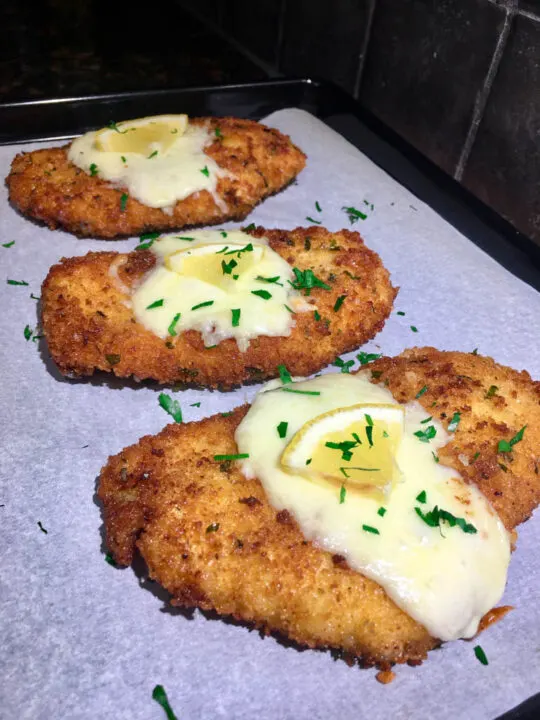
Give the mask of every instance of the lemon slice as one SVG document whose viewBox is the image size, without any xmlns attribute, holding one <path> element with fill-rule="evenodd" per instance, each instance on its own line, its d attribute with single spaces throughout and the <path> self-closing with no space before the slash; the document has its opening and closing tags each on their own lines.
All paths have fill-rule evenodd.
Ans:
<svg viewBox="0 0 540 720">
<path fill-rule="evenodd" d="M 387 492 L 400 475 L 395 456 L 403 434 L 404 422 L 404 407 L 394 404 L 359 404 L 352 406 L 339 408 L 315 417 L 300 428 L 288 444 L 281 456 L 281 466 L 285 471 L 346 485 L 351 488 L 366 489 L 373 488 Z"/>
<path fill-rule="evenodd" d="M 184 133 L 188 125 L 188 115 L 164 115 L 144 118 L 122 122 L 100 130 L 96 134 L 94 142 L 97 149 L 105 152 L 134 153 L 149 156 L 153 153 L 163 153 Z"/>
<path fill-rule="evenodd" d="M 222 289 L 232 289 L 242 274 L 251 269 L 262 260 L 264 252 L 264 247 L 248 243 L 247 245 L 229 244 L 204 245 L 190 249 L 183 249 L 166 256 L 164 260 L 166 268 L 183 276 L 193 277 Z"/>
</svg>

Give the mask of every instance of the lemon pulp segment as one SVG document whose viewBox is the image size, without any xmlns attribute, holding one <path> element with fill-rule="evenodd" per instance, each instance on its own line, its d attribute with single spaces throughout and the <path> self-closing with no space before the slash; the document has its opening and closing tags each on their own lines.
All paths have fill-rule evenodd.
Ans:
<svg viewBox="0 0 540 720">
<path fill-rule="evenodd" d="M 386 416 L 388 432 L 399 436 L 397 410 L 383 409 L 379 421 L 375 419 L 375 406 L 398 404 L 387 389 L 371 383 L 366 372 L 355 375 L 326 374 L 316 379 L 282 386 L 278 380 L 268 384 L 257 396 L 234 434 L 239 452 L 250 455 L 241 465 L 242 472 L 249 478 L 258 478 L 271 505 L 278 511 L 286 509 L 293 515 L 305 539 L 327 551 L 344 556 L 350 567 L 377 582 L 397 605 L 426 628 L 433 637 L 447 640 L 473 636 L 483 615 L 497 604 L 503 593 L 510 554 L 510 543 L 507 531 L 487 500 L 475 486 L 465 483 L 456 471 L 436 462 L 433 456 L 449 439 L 443 427 L 426 413 L 416 401 L 403 406 L 403 425 L 394 460 L 401 473 L 384 500 L 343 478 L 343 483 L 313 481 L 313 477 L 282 465 L 284 452 L 291 441 L 299 433 L 316 448 L 326 439 L 328 426 L 343 421 L 343 432 L 350 430 L 350 418 L 371 405 L 374 428 Z M 436 506 L 462 520 L 461 524 L 428 524 L 419 513 L 428 519 Z M 423 443 L 415 433 L 431 428 L 431 440 Z M 305 446 L 293 461 L 299 465 L 307 450 Z M 276 429 L 286 427 L 285 436 Z M 296 392 L 283 392 L 284 386 Z"/>
<path fill-rule="evenodd" d="M 400 405 L 382 404 L 376 405 L 367 403 L 334 410 L 309 420 L 293 437 L 281 456 L 281 464 L 284 470 L 327 479 L 349 487 L 389 489 L 399 477 L 399 470 L 395 458 L 403 432 L 404 410 Z"/>
<path fill-rule="evenodd" d="M 288 336 L 294 325 L 294 318 L 287 306 L 298 312 L 314 310 L 290 284 L 293 274 L 290 265 L 277 253 L 270 248 L 265 238 L 254 238 L 246 233 L 236 231 L 192 231 L 185 235 L 167 235 L 154 242 L 151 249 L 159 258 L 156 267 L 148 273 L 132 294 L 131 301 L 136 319 L 159 337 L 173 341 L 182 332 L 195 329 L 201 333 L 205 345 L 213 346 L 228 338 L 234 338 L 242 352 L 247 348 L 251 339 L 260 335 L 275 336 Z M 171 336 L 171 323 L 175 318 L 173 332 Z"/>
<path fill-rule="evenodd" d="M 235 244 L 223 245 L 219 247 L 212 245 L 179 250 L 169 254 L 165 258 L 165 266 L 168 270 L 183 275 L 193 277 L 222 289 L 234 291 L 235 286 L 242 275 L 252 270 L 261 260 L 266 248 L 251 243 L 254 249 L 247 251 L 242 250 L 247 245 Z"/>
<path fill-rule="evenodd" d="M 187 115 L 164 115 L 123 122 L 98 130 L 95 136 L 95 145 L 98 150 L 104 152 L 135 153 L 147 156 L 153 152 L 165 152 L 172 146 L 177 137 L 183 135 L 187 127 L 188 120 Z"/>
</svg>

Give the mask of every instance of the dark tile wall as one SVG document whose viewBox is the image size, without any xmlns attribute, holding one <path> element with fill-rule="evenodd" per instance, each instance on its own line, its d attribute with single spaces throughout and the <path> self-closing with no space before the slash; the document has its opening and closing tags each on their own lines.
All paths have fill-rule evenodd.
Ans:
<svg viewBox="0 0 540 720">
<path fill-rule="evenodd" d="M 359 95 L 361 102 L 444 169 L 452 173 L 458 162 L 470 126 L 477 94 L 487 74 L 505 18 L 505 10 L 482 0 L 434 0 L 406 2 L 402 0 L 379 0 L 375 11 L 368 54 Z"/>
<path fill-rule="evenodd" d="M 540 239 L 540 20 L 518 16 L 514 20 L 509 36 L 506 50 L 502 58 L 463 178 L 465 185 L 488 204 L 496 208 L 503 215 L 511 219 L 517 227 L 527 235 Z"/>
<path fill-rule="evenodd" d="M 284 17 L 283 43 L 280 68 L 285 74 L 298 76 L 305 75 L 328 77 L 351 93 L 355 92 L 359 72 L 361 56 L 363 55 L 370 8 L 370 3 L 359 0 L 334 0 L 330 2 L 313 2 L 313 0 L 294 0 L 288 2 Z"/>
<path fill-rule="evenodd" d="M 243 48 L 270 74 L 321 77 L 340 85 L 397 132 L 492 207 L 540 244 L 540 37 L 540 0 L 335 0 L 321 3 L 308 0 L 223 0 L 177 0 Z"/>
</svg>

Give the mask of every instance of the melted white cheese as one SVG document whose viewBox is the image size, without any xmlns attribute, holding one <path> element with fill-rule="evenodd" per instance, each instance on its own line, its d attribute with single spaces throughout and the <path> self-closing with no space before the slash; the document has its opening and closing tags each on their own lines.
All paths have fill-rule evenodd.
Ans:
<svg viewBox="0 0 540 720">
<path fill-rule="evenodd" d="M 216 192 L 218 177 L 229 174 L 220 168 L 212 158 L 204 153 L 204 148 L 214 140 L 205 128 L 189 124 L 184 134 L 180 134 L 167 150 L 152 157 L 132 152 L 99 151 L 95 145 L 96 132 L 89 132 L 73 141 L 68 151 L 69 161 L 89 174 L 93 164 L 98 177 L 127 189 L 129 195 L 151 208 L 172 209 L 177 201 L 183 200 L 193 193 L 205 190 L 209 191 L 220 208 L 226 212 L 226 205 Z"/>
<path fill-rule="evenodd" d="M 151 248 L 158 258 L 158 264 L 144 279 L 131 296 L 135 318 L 142 324 L 161 338 L 171 337 L 169 329 L 174 317 L 181 314 L 174 328 L 176 334 L 189 330 L 199 331 L 206 346 L 212 346 L 228 338 L 235 338 L 241 351 L 245 351 L 251 339 L 260 336 L 289 336 L 294 325 L 294 316 L 286 306 L 297 312 L 314 310 L 315 306 L 307 303 L 289 283 L 293 278 L 292 268 L 281 256 L 270 248 L 266 238 L 254 238 L 240 231 L 194 231 L 176 235 L 167 235 L 154 242 Z M 222 263 L 230 264 L 232 260 L 238 264 L 227 273 L 223 272 Z M 240 310 L 237 326 L 233 325 L 233 310 Z M 253 294 L 253 291 L 271 294 L 268 299 Z M 279 278 L 278 282 L 264 282 L 261 278 Z M 162 305 L 148 309 L 157 300 L 163 300 Z M 213 303 L 197 308 L 201 303 Z M 252 250 L 241 250 L 250 246 Z"/>
<path fill-rule="evenodd" d="M 431 635 L 445 641 L 475 635 L 481 618 L 502 598 L 510 555 L 509 535 L 488 501 L 476 487 L 464 483 L 456 472 L 435 462 L 432 453 L 448 442 L 448 436 L 440 424 L 431 420 L 438 433 L 431 442 L 421 442 L 413 432 L 427 428 L 422 422 L 428 415 L 416 401 L 405 405 L 405 430 L 396 458 L 402 475 L 385 504 L 386 512 L 382 518 L 378 513 L 381 504 L 374 499 L 349 489 L 341 505 L 339 487 L 319 484 L 305 477 L 284 472 L 280 466 L 280 456 L 293 435 L 309 420 L 327 411 L 360 403 L 396 403 L 388 389 L 371 384 L 365 374 L 351 375 L 328 374 L 316 379 L 295 384 L 294 388 L 321 392 L 319 396 L 283 393 L 279 381 L 272 381 L 257 397 L 236 432 L 237 451 L 250 454 L 242 465 L 244 475 L 260 479 L 271 504 L 278 510 L 286 509 L 294 515 L 304 536 L 325 550 L 345 556 L 350 567 L 379 583 L 399 607 L 425 627 Z M 458 526 L 429 527 L 416 513 L 415 506 L 425 513 L 436 506 L 474 524 L 477 534 L 466 533 Z M 287 436 L 282 440 L 275 429 L 282 420 L 288 422 Z M 428 502 L 423 504 L 415 499 L 425 489 Z M 363 530 L 363 524 L 379 530 L 379 535 Z"/>
</svg>

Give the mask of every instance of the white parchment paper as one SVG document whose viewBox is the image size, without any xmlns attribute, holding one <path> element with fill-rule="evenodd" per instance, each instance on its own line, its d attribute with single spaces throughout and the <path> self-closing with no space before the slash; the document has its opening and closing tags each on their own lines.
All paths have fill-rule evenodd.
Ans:
<svg viewBox="0 0 540 720">
<path fill-rule="evenodd" d="M 398 667 L 396 680 L 387 687 L 375 682 L 375 671 L 349 667 L 326 652 L 302 651 L 225 622 L 209 620 L 196 612 L 192 619 L 168 609 L 162 592 L 149 582 L 142 585 L 134 569 L 117 570 L 103 560 L 101 512 L 95 500 L 95 479 L 107 458 L 146 434 L 158 432 L 170 420 L 157 403 L 159 388 L 119 382 L 71 381 L 61 378 L 49 361 L 43 343 L 24 339 L 23 328 L 38 326 L 36 296 L 49 267 L 61 258 L 101 249 L 129 250 L 137 244 L 136 238 L 114 243 L 79 239 L 35 225 L 19 216 L 8 204 L 5 187 L 0 188 L 0 245 L 15 240 L 13 247 L 0 247 L 1 460 L 0 517 L 1 568 L 0 573 L 0 714 L 1 718 L 151 720 L 164 718 L 163 710 L 150 698 L 154 685 L 163 684 L 178 718 L 325 718 L 362 719 L 493 718 L 540 690 L 540 562 L 536 550 L 540 544 L 540 516 L 522 526 L 503 601 L 517 609 L 483 634 L 480 641 L 489 659 L 489 667 L 479 665 L 470 642 L 453 642 L 434 652 L 421 668 Z M 355 225 L 370 247 L 379 253 L 400 289 L 394 312 L 381 333 L 363 349 L 394 354 L 413 344 L 480 352 L 540 378 L 540 296 L 490 258 L 333 131 L 303 111 L 287 110 L 271 115 L 266 122 L 290 134 L 308 155 L 308 165 L 294 186 L 259 206 L 246 222 L 288 228 L 308 224 L 307 215 L 320 220 L 331 230 L 350 226 L 342 205 L 365 209 L 369 217 Z M 227 394 L 192 391 L 176 393 L 188 421 L 233 408 L 254 394 L 256 387 Z M 0 147 L 0 176 L 5 176 L 18 147 Z M 29 282 L 28 286 L 7 285 L 7 278 Z"/>
</svg>

